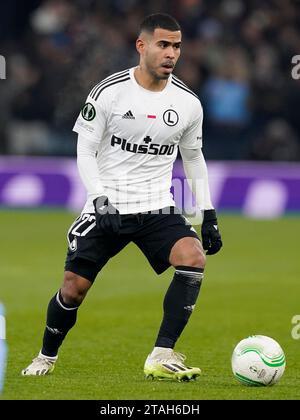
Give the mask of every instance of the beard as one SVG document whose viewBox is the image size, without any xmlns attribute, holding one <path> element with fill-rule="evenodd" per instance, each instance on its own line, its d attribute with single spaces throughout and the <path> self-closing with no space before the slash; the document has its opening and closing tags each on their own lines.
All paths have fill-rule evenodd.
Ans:
<svg viewBox="0 0 300 420">
<path fill-rule="evenodd" d="M 154 79 L 158 81 L 163 80 L 167 80 L 172 72 L 168 73 L 159 72 L 159 70 L 162 68 L 156 69 L 150 66 L 147 66 L 147 69 L 148 71 Z"/>
</svg>

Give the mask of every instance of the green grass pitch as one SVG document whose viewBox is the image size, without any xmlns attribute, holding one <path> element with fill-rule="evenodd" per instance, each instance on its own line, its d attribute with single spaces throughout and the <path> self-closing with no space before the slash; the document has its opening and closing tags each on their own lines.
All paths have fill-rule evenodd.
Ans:
<svg viewBox="0 0 300 420">
<path fill-rule="evenodd" d="M 300 313 L 300 273 L 299 252 L 300 218 L 292 217 L 271 221 L 255 221 L 232 215 L 221 215 L 219 220 L 225 246 L 219 254 L 209 257 L 204 281 L 198 303 L 188 325 L 175 349 L 186 354 L 188 364 L 201 367 L 202 375 L 197 381 L 189 383 L 157 382 L 145 380 L 143 374 L 144 360 L 152 348 L 162 316 L 162 302 L 165 291 L 173 275 L 172 268 L 159 277 L 153 272 L 142 253 L 132 244 L 110 261 L 100 274 L 79 311 L 78 322 L 63 344 L 54 373 L 47 377 L 21 377 L 20 372 L 39 351 L 44 327 L 46 306 L 61 284 L 66 247 L 66 232 L 74 217 L 71 213 L 57 212 L 14 212 L 0 211 L 1 233 L 0 299 L 5 304 L 6 310 L 9 357 L 4 391 L 0 399 L 107 399 L 192 400 L 211 399 L 299 399 L 300 359 L 300 341 L 292 338 L 292 317 Z M 271 388 L 249 388 L 239 384 L 232 375 L 230 361 L 232 350 L 239 340 L 251 334 L 264 334 L 275 338 L 283 347 L 287 360 L 287 368 L 280 382 Z"/>
</svg>

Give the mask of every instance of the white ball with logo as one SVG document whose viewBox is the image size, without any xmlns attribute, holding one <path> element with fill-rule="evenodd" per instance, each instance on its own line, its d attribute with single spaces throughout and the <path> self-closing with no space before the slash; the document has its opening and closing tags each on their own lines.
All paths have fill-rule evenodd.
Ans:
<svg viewBox="0 0 300 420">
<path fill-rule="evenodd" d="M 233 374 L 240 383 L 250 386 L 269 386 L 273 385 L 279 381 L 283 374 L 285 369 L 286 363 L 285 355 L 280 345 L 273 339 L 269 337 L 261 335 L 253 335 L 240 341 L 236 346 L 233 352 L 231 361 Z"/>
</svg>

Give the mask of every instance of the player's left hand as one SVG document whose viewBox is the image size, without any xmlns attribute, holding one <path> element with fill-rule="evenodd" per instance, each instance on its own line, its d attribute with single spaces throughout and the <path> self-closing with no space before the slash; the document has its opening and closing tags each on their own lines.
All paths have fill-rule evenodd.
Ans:
<svg viewBox="0 0 300 420">
<path fill-rule="evenodd" d="M 112 233 L 119 233 L 121 225 L 122 225 L 119 211 L 111 204 L 107 196 L 102 195 L 93 201 L 95 210 L 96 224 L 97 227 L 103 229 L 107 233 L 111 234 Z"/>
<path fill-rule="evenodd" d="M 218 227 L 216 212 L 213 208 L 210 210 L 204 210 L 204 215 L 201 230 L 202 239 L 203 247 L 207 255 L 212 255 L 216 253 L 220 250 L 222 246 L 222 242 L 220 233 Z"/>
</svg>

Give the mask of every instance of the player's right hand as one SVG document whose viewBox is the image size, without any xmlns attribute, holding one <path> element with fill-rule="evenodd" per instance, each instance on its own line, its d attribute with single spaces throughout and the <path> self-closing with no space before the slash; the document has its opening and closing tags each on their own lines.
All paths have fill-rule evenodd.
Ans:
<svg viewBox="0 0 300 420">
<path fill-rule="evenodd" d="M 121 225 L 121 217 L 119 212 L 109 201 L 108 197 L 103 195 L 94 200 L 93 202 L 95 210 L 96 224 L 97 228 L 102 229 L 107 233 L 119 233 Z"/>
</svg>

